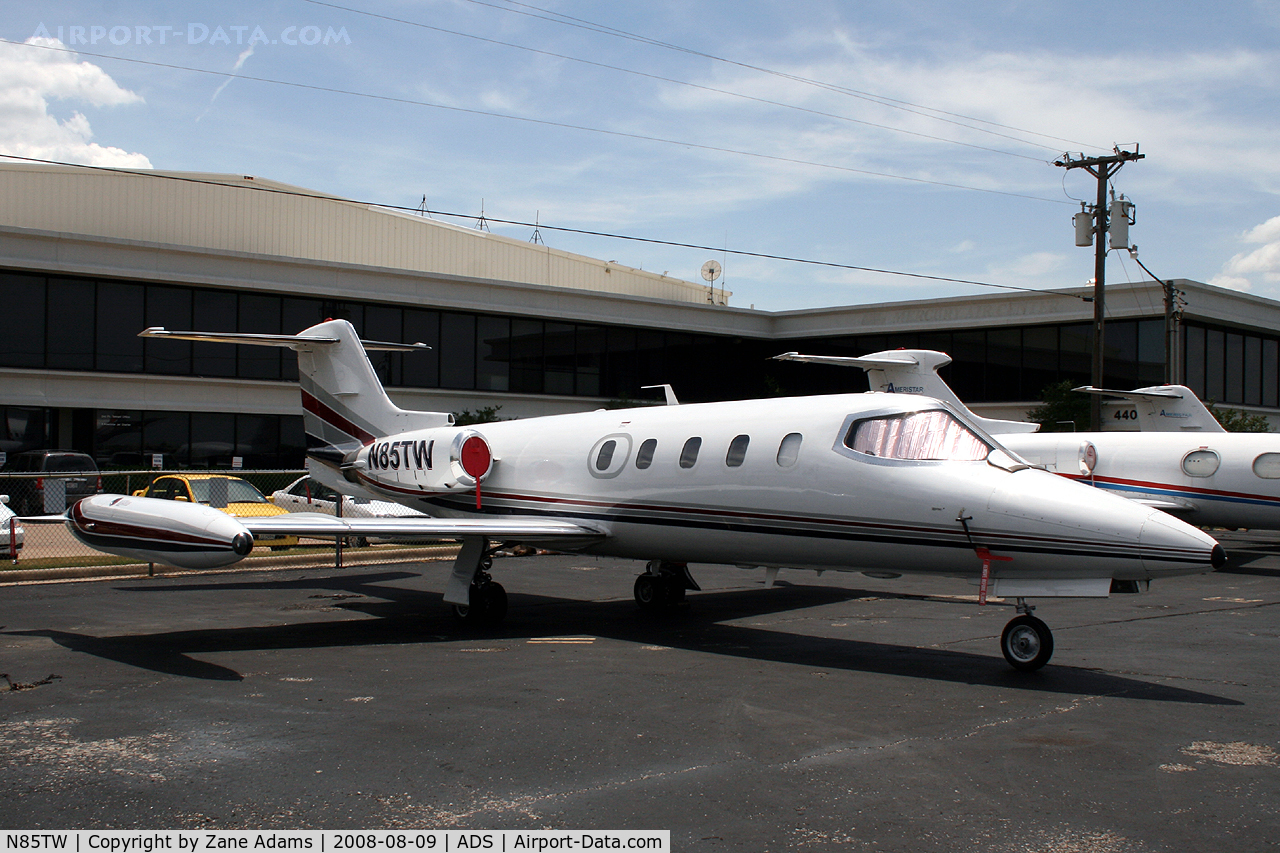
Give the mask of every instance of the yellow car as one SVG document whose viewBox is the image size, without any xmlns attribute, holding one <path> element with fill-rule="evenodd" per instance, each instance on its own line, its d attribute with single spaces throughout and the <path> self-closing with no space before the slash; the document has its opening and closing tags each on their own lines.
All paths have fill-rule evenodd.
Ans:
<svg viewBox="0 0 1280 853">
<path fill-rule="evenodd" d="M 271 504 L 255 486 L 243 479 L 217 474 L 181 474 L 160 476 L 147 487 L 133 492 L 134 496 L 200 503 L 208 506 L 215 497 L 220 505 L 224 496 L 226 504 L 215 507 L 234 517 L 266 517 L 286 514 L 286 510 Z M 296 536 L 255 536 L 255 543 L 268 546 L 274 551 L 298 545 Z M 219 496 L 224 482 L 227 491 Z"/>
</svg>

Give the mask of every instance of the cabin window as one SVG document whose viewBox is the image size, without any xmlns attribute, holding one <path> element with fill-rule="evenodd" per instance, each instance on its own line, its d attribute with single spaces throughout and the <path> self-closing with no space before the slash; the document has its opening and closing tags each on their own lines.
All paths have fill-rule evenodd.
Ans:
<svg viewBox="0 0 1280 853">
<path fill-rule="evenodd" d="M 638 469 L 647 469 L 652 463 L 657 444 L 657 439 L 650 438 L 645 440 L 640 446 L 637 455 L 635 464 Z"/>
<path fill-rule="evenodd" d="M 905 460 L 983 461 L 993 449 L 985 442 L 947 412 L 935 410 L 898 414 L 854 422 L 844 440 L 845 445 L 854 451 L 876 457 Z"/>
<path fill-rule="evenodd" d="M 1216 452 L 1202 447 L 1185 455 L 1182 461 L 1182 471 L 1190 477 L 1210 477 L 1218 470 L 1220 463 L 1220 457 Z"/>
<path fill-rule="evenodd" d="M 587 470 L 593 477 L 606 479 L 618 476 L 624 469 L 629 459 L 633 440 L 626 434 L 616 433 L 601 438 L 592 447 L 587 457 Z"/>
<path fill-rule="evenodd" d="M 750 439 L 748 435 L 739 435 L 734 438 L 729 446 L 726 458 L 726 465 L 729 467 L 738 467 L 742 465 L 745 459 L 746 454 Z"/>
<path fill-rule="evenodd" d="M 796 463 L 803 439 L 801 433 L 791 433 L 782 438 L 777 454 L 777 464 L 781 467 L 792 467 Z"/>
<path fill-rule="evenodd" d="M 682 449 L 679 460 L 679 464 L 681 468 L 688 469 L 693 467 L 697 460 L 702 440 L 700 437 L 691 437 L 685 443 Z"/>
<path fill-rule="evenodd" d="M 605 471 L 609 469 L 617 446 L 617 442 L 611 439 L 604 442 L 600 447 L 595 461 L 596 469 L 600 471 Z"/>
<path fill-rule="evenodd" d="M 1258 477 L 1266 479 L 1280 479 L 1280 453 L 1263 453 L 1254 460 L 1252 468 L 1254 472 Z"/>
</svg>

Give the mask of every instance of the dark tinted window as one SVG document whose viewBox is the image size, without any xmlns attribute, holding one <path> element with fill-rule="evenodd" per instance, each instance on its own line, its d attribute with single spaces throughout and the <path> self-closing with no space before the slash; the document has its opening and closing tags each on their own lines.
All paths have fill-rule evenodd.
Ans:
<svg viewBox="0 0 1280 853">
<path fill-rule="evenodd" d="M 257 334 L 279 334 L 281 330 L 281 298 L 273 295 L 245 293 L 238 297 L 238 331 Z M 294 352 L 275 347 L 251 346 L 237 346 L 237 375 L 242 378 L 269 379 L 279 379 L 282 355 L 286 355 L 291 359 L 295 358 Z"/>
<path fill-rule="evenodd" d="M 45 342 L 45 282 L 44 277 L 0 274 L 0 364 L 15 367 L 40 367 L 44 366 Z"/>
<path fill-rule="evenodd" d="M 402 361 L 402 380 L 404 385 L 414 387 L 438 387 L 440 383 L 439 371 L 440 355 L 440 312 L 411 309 L 405 309 L 403 319 L 403 338 L 406 343 L 423 343 L 433 348 L 428 351 L 419 351 L 405 354 Z"/>
<path fill-rule="evenodd" d="M 748 435 L 738 435 L 730 443 L 726 457 L 726 465 L 729 467 L 738 467 L 742 465 L 745 459 L 746 454 L 750 439 Z"/>
<path fill-rule="evenodd" d="M 219 332 L 237 332 L 237 301 L 235 292 L 222 291 L 198 290 L 193 292 L 193 313 L 200 331 Z M 193 343 L 192 347 L 193 357 L 193 372 L 198 376 L 235 377 L 238 347 L 217 343 Z"/>
<path fill-rule="evenodd" d="M 1204 328 L 1196 326 L 1188 326 L 1185 330 L 1185 366 L 1184 383 L 1202 399 L 1208 399 L 1206 388 L 1205 355 L 1206 337 Z"/>
<path fill-rule="evenodd" d="M 595 466 L 597 470 L 604 471 L 610 467 L 617 444 L 615 440 L 610 439 L 601 445 L 595 461 Z"/>
<path fill-rule="evenodd" d="M 70 279 L 50 278 L 48 284 L 49 315 L 47 328 L 48 358 L 47 367 L 91 371 L 94 362 L 95 288 L 92 281 Z"/>
<path fill-rule="evenodd" d="M 508 390 L 510 382 L 510 345 L 511 323 L 507 318 L 495 317 L 481 317 L 477 319 L 476 336 L 476 380 L 478 389 L 501 391 Z"/>
<path fill-rule="evenodd" d="M 575 391 L 576 357 L 577 353 L 575 327 L 569 324 L 546 322 L 545 326 L 544 347 L 544 392 L 550 394 L 572 395 Z"/>
<path fill-rule="evenodd" d="M 1225 399 L 1225 348 L 1224 333 L 1218 330 L 1208 329 L 1206 333 L 1205 356 L 1205 396 L 1211 401 L 1220 402 Z"/>
<path fill-rule="evenodd" d="M 692 468 L 696 463 L 702 440 L 700 437 L 691 437 L 685 443 L 682 449 L 679 461 L 680 467 L 685 469 Z"/>
<path fill-rule="evenodd" d="M 441 386 L 447 388 L 470 389 L 475 387 L 475 316 L 467 314 L 441 313 L 441 353 L 440 362 Z"/>
<path fill-rule="evenodd" d="M 640 446 L 636 459 L 636 467 L 640 469 L 647 469 L 652 464 L 653 458 L 657 445 L 657 439 L 650 438 L 645 440 Z"/>
<path fill-rule="evenodd" d="M 98 370 L 121 372 L 141 372 L 143 368 L 144 340 L 137 335 L 144 328 L 145 318 L 144 303 L 145 289 L 142 285 L 111 282 L 99 282 L 97 292 L 96 347 L 96 366 Z"/>
<path fill-rule="evenodd" d="M 145 327 L 161 326 L 170 331 L 193 331 L 192 310 L 192 291 L 182 288 L 149 286 L 146 295 Z M 192 342 L 157 339 L 146 339 L 144 343 L 146 372 L 183 375 L 192 373 Z"/>
<path fill-rule="evenodd" d="M 509 373 L 511 390 L 528 393 L 541 393 L 543 389 L 543 322 L 539 320 L 514 319 L 511 324 Z"/>
</svg>

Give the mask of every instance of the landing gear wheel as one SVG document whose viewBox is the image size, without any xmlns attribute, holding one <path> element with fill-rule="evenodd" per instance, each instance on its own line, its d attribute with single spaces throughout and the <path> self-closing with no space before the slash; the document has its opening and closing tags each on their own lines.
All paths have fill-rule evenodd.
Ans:
<svg viewBox="0 0 1280 853">
<path fill-rule="evenodd" d="M 1021 671 L 1035 671 L 1046 665 L 1053 653 L 1053 638 L 1050 630 L 1044 622 L 1030 615 L 1021 615 L 1011 620 L 1004 628 L 1001 639 L 1001 648 L 1005 658 L 1012 667 Z"/>
<path fill-rule="evenodd" d="M 660 609 L 667 600 L 666 585 L 661 577 L 651 574 L 641 574 L 636 579 L 633 590 L 636 603 L 644 610 L 651 611 Z"/>
<path fill-rule="evenodd" d="M 507 610 L 507 596 L 501 584 L 493 581 L 487 581 L 480 584 L 472 584 L 469 590 L 470 605 L 453 605 L 454 615 L 468 624 L 490 627 L 498 626 L 505 617 Z"/>
</svg>

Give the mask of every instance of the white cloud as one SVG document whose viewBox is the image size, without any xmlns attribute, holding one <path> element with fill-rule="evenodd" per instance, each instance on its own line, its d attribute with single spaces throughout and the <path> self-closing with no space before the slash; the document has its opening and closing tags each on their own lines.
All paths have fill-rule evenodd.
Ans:
<svg viewBox="0 0 1280 853">
<path fill-rule="evenodd" d="M 1250 290 L 1257 281 L 1269 284 L 1280 283 L 1280 216 L 1276 216 L 1251 229 L 1242 236 L 1242 241 L 1248 244 L 1260 244 L 1258 248 L 1235 255 L 1224 265 L 1222 273 L 1210 280 L 1211 284 L 1238 290 Z"/>
<path fill-rule="evenodd" d="M 1240 111 L 1239 102 L 1265 98 L 1280 79 L 1280 55 L 1233 49 L 1215 53 L 1123 54 L 1104 58 L 1043 52 L 1010 53 L 955 50 L 939 55 L 910 54 L 846 42 L 839 56 L 812 63 L 781 67 L 796 78 L 855 82 L 854 87 L 900 100 L 899 109 L 775 76 L 717 71 L 708 86 L 901 129 L 903 134 L 863 124 L 804 119 L 804 115 L 701 90 L 672 86 L 662 96 L 667 107 L 711 117 L 722 134 L 752 139 L 754 149 L 875 169 L 879 163 L 892 163 L 884 171 L 920 178 L 1015 192 L 1043 193 L 1045 163 L 996 160 L 979 152 L 955 148 L 925 137 L 940 137 L 1049 160 L 1062 150 L 1139 143 L 1151 154 L 1144 172 L 1250 175 L 1254 185 L 1268 191 L 1280 185 L 1280 166 L 1273 151 L 1274 119 L 1268 110 Z M 958 115 L 933 115 L 910 104 L 937 104 Z M 1025 134 L 1007 127 L 1034 128 L 1062 139 Z M 813 130 L 797 138 L 793 126 L 807 122 Z M 1001 135 L 1015 136 L 1040 147 L 1022 145 Z M 994 135 L 960 126 L 987 127 Z M 983 125 L 962 115 L 1004 126 Z"/>
<path fill-rule="evenodd" d="M 32 38 L 27 41 L 32 47 L 0 43 L 0 151 L 18 156 L 102 166 L 150 168 L 151 164 L 144 155 L 92 142 L 93 132 L 88 119 L 78 110 L 61 121 L 49 111 L 51 101 L 68 101 L 85 103 L 93 107 L 108 107 L 142 103 L 140 96 L 121 87 L 102 69 L 87 62 L 78 62 L 73 54 L 41 47 L 62 48 L 62 43 L 54 39 Z"/>
</svg>

